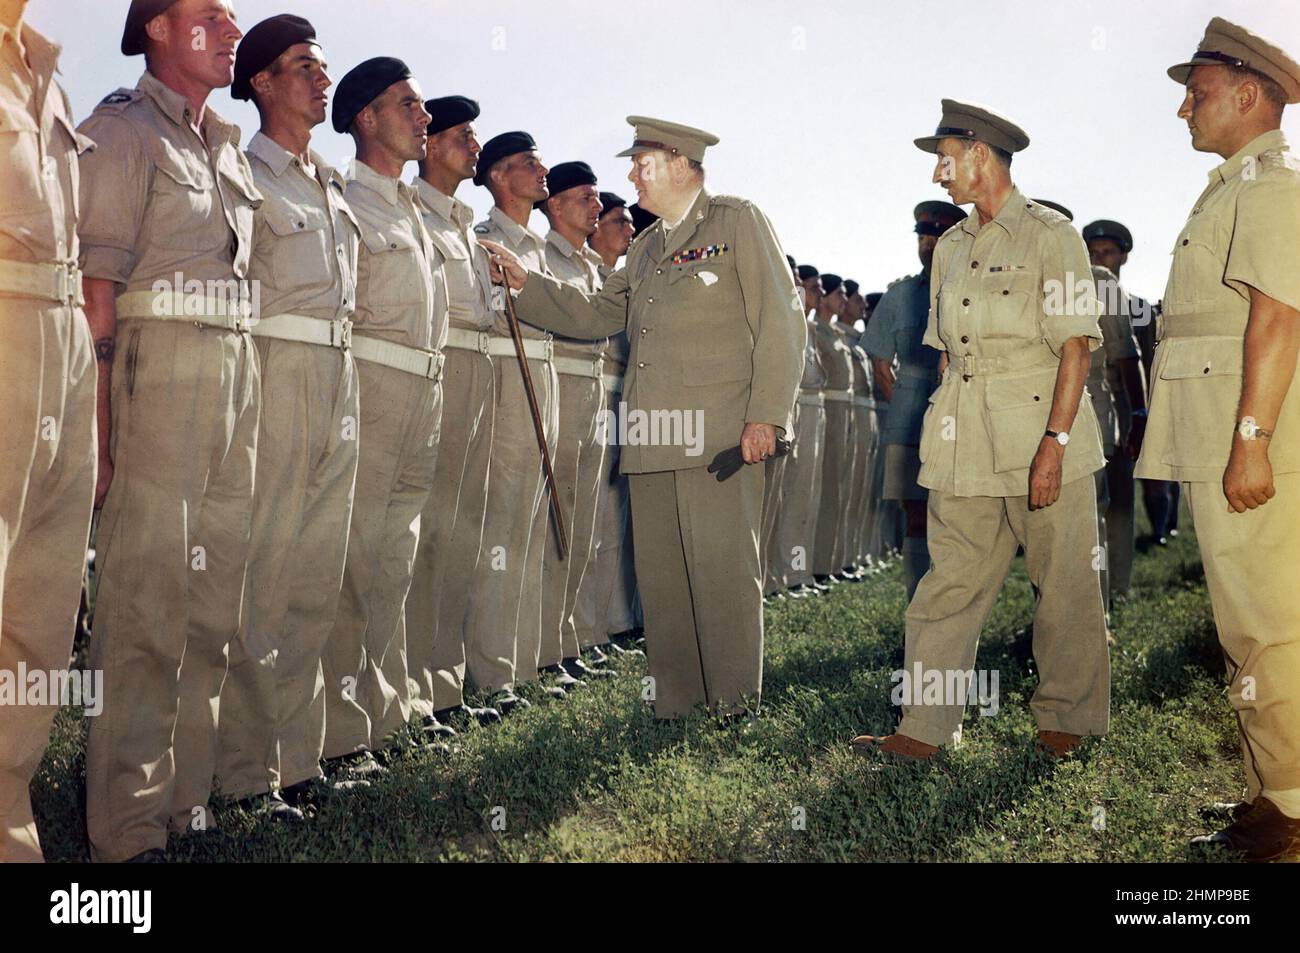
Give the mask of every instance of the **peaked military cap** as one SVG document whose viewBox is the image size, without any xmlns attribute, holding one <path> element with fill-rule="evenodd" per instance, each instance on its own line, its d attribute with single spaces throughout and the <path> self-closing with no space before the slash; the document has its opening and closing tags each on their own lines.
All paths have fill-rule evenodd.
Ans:
<svg viewBox="0 0 1300 953">
<path fill-rule="evenodd" d="M 427 130 L 428 135 L 434 135 L 453 127 L 476 119 L 480 114 L 480 107 L 476 101 L 460 95 L 452 95 L 426 100 L 424 107 L 431 117 Z"/>
<path fill-rule="evenodd" d="M 1030 141 L 1028 135 L 1012 120 L 986 106 L 943 98 L 941 102 L 942 113 L 940 122 L 933 135 L 919 138 L 913 141 L 924 152 L 936 153 L 940 141 L 945 138 L 957 138 L 978 140 L 1012 153 L 1021 151 L 1028 147 Z"/>
<path fill-rule="evenodd" d="M 1109 239 L 1115 241 L 1119 246 L 1122 252 L 1127 253 L 1132 250 L 1133 242 L 1130 231 L 1121 223 L 1110 220 L 1097 220 L 1086 225 L 1082 231 L 1082 236 L 1085 242 L 1095 239 Z"/>
<path fill-rule="evenodd" d="M 175 4 L 178 0 L 132 0 L 127 16 L 121 43 L 121 52 L 128 56 L 143 54 L 145 50 L 145 27 L 153 19 L 163 13 Z"/>
<path fill-rule="evenodd" d="M 1031 200 L 1040 205 L 1045 206 L 1054 210 L 1065 216 L 1068 220 L 1073 221 L 1073 213 L 1066 207 L 1053 201 L 1039 198 L 1036 198 Z"/>
<path fill-rule="evenodd" d="M 347 73 L 338 84 L 333 104 L 332 126 L 337 133 L 347 133 L 357 115 L 393 84 L 412 77 L 412 73 L 402 60 L 391 57 L 375 57 L 362 62 Z"/>
<path fill-rule="evenodd" d="M 958 206 L 948 202 L 933 200 L 919 203 L 914 209 L 915 231 L 918 235 L 941 235 L 950 227 L 966 218 L 968 214 Z"/>
<path fill-rule="evenodd" d="M 585 185 L 597 185 L 597 179 L 595 173 L 587 163 L 580 161 L 572 161 L 558 164 L 550 169 L 547 175 L 548 198 L 556 195 L 569 189 Z M 535 203 L 534 208 L 540 208 L 545 204 L 546 198 Z"/>
<path fill-rule="evenodd" d="M 720 140 L 716 135 L 696 128 L 663 120 L 640 116 L 627 116 L 627 122 L 635 128 L 635 137 L 632 146 L 618 153 L 618 157 L 632 156 L 649 151 L 662 150 L 673 155 L 683 155 L 697 162 L 702 162 L 707 147 L 717 144 Z"/>
<path fill-rule="evenodd" d="M 1167 71 L 1168 75 L 1179 84 L 1185 85 L 1192 69 L 1198 65 L 1225 65 L 1252 69 L 1277 82 L 1285 92 L 1287 104 L 1300 102 L 1300 67 L 1294 59 L 1275 45 L 1239 25 L 1215 16 L 1209 23 L 1197 49 L 1189 61 L 1172 66 Z"/>
<path fill-rule="evenodd" d="M 286 50 L 299 43 L 316 42 L 316 31 L 308 20 L 294 15 L 282 14 L 263 20 L 250 29 L 238 44 L 231 95 L 238 100 L 250 100 L 254 97 L 250 81 L 254 76 L 274 63 Z"/>
<path fill-rule="evenodd" d="M 478 158 L 477 169 L 472 181 L 476 185 L 485 185 L 489 172 L 495 163 L 510 156 L 536 148 L 536 142 L 527 132 L 513 131 L 497 135 L 484 144 Z"/>
</svg>

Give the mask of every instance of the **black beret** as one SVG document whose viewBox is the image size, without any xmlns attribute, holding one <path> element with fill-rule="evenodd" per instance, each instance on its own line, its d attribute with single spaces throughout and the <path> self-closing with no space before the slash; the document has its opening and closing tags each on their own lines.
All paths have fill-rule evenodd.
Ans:
<svg viewBox="0 0 1300 953">
<path fill-rule="evenodd" d="M 641 207 L 637 202 L 628 207 L 633 218 L 634 232 L 638 234 L 650 227 L 659 219 L 659 216 Z"/>
<path fill-rule="evenodd" d="M 842 286 L 842 278 L 838 275 L 831 273 L 821 273 L 820 278 L 823 293 L 828 295 L 833 293 Z"/>
<path fill-rule="evenodd" d="M 858 292 L 860 286 L 858 282 L 852 279 L 845 279 L 843 284 L 846 295 L 851 297 Z"/>
<path fill-rule="evenodd" d="M 499 161 L 513 155 L 535 149 L 537 144 L 527 132 L 513 131 L 497 135 L 484 144 L 479 155 L 476 172 L 472 180 L 475 185 L 483 186 L 493 165 Z"/>
<path fill-rule="evenodd" d="M 614 209 L 623 208 L 627 206 L 626 200 L 615 193 L 602 191 L 599 194 L 602 208 L 601 213 L 602 217 L 610 211 Z"/>
<path fill-rule="evenodd" d="M 424 107 L 431 117 L 427 130 L 430 136 L 475 119 L 480 115 L 480 107 L 476 101 L 460 95 L 452 95 L 428 100 L 424 103 Z"/>
<path fill-rule="evenodd" d="M 817 277 L 819 273 L 815 266 L 808 264 L 802 264 L 797 266 L 797 270 L 800 280 L 805 280 Z"/>
<path fill-rule="evenodd" d="M 786 254 L 786 259 L 791 269 L 797 269 L 797 263 L 794 257 L 790 254 Z"/>
<path fill-rule="evenodd" d="M 128 56 L 143 54 L 145 50 L 145 27 L 150 21 L 170 8 L 178 0 L 132 0 L 128 13 L 121 43 L 121 52 Z"/>
<path fill-rule="evenodd" d="M 1068 220 L 1073 221 L 1073 214 L 1068 208 L 1056 202 L 1044 199 L 1033 199 L 1032 201 L 1040 205 L 1045 206 L 1054 210 L 1065 216 Z"/>
<path fill-rule="evenodd" d="M 1082 236 L 1085 242 L 1095 239 L 1102 238 L 1110 239 L 1117 242 L 1122 252 L 1127 253 L 1132 250 L 1133 242 L 1130 231 L 1121 223 L 1110 220 L 1097 220 L 1085 226 L 1082 232 Z"/>
<path fill-rule="evenodd" d="M 869 310 L 873 310 L 877 305 L 883 296 L 883 292 L 871 292 L 864 297 Z"/>
<path fill-rule="evenodd" d="M 347 73 L 338 84 L 333 102 L 332 125 L 337 133 L 347 133 L 357 115 L 393 84 L 412 77 L 412 73 L 402 60 L 391 57 L 375 57 L 362 62 Z"/>
<path fill-rule="evenodd" d="M 585 185 L 597 185 L 597 179 L 595 173 L 587 163 L 580 161 L 572 161 L 557 164 L 549 170 L 547 177 L 548 198 L 556 195 L 569 189 Z M 547 199 L 543 199 L 535 203 L 535 208 L 541 208 Z"/>
<path fill-rule="evenodd" d="M 274 63 L 287 49 L 299 43 L 316 42 L 316 32 L 311 23 L 304 18 L 287 14 L 281 14 L 262 21 L 248 31 L 238 44 L 231 95 L 236 100 L 252 100 L 251 78 Z"/>
</svg>

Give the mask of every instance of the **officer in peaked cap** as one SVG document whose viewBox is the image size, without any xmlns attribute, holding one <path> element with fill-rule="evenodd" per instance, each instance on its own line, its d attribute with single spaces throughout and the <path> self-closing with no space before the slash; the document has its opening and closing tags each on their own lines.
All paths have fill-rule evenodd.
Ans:
<svg viewBox="0 0 1300 953">
<path fill-rule="evenodd" d="M 1220 156 L 1175 245 L 1152 378 L 1152 401 L 1137 476 L 1185 482 L 1230 683 L 1229 698 L 1240 728 L 1248 795 L 1223 830 L 1202 840 L 1226 846 L 1252 860 L 1300 859 L 1300 592 L 1294 567 L 1300 564 L 1300 392 L 1294 380 L 1298 342 L 1293 331 L 1300 314 L 1300 167 L 1281 129 L 1285 105 L 1300 102 L 1300 66 L 1293 56 L 1244 28 L 1217 17 L 1210 22 L 1193 58 L 1168 69 L 1170 77 L 1186 87 L 1178 116 L 1188 122 L 1192 148 Z"/>
<path fill-rule="evenodd" d="M 762 573 L 759 542 L 764 476 L 763 462 L 776 451 L 779 431 L 788 437 L 802 369 L 805 335 L 790 270 L 769 221 L 754 204 L 742 198 L 710 194 L 704 187 L 703 156 L 719 137 L 698 128 L 632 115 L 633 144 L 621 154 L 632 158 L 630 177 L 641 203 L 661 218 L 630 249 L 625 267 L 612 275 L 596 296 L 523 268 L 500 245 L 493 248 L 498 269 L 517 288 L 520 316 L 569 336 L 601 338 L 626 328 L 632 345 L 623 399 L 637 419 L 675 410 L 701 425 L 699 441 L 661 434 L 657 442 L 628 436 L 620 466 L 630 477 L 638 581 L 642 597 L 655 711 L 660 718 L 680 718 L 699 703 L 726 717 L 757 710 L 762 682 Z"/>
<path fill-rule="evenodd" d="M 1082 399 L 1090 352 L 1102 343 L 1088 257 L 1082 240 L 1062 214 L 1025 198 L 1009 176 L 1013 154 L 1029 146 L 1029 137 L 1014 121 L 986 107 L 946 98 L 935 134 L 916 139 L 917 148 L 938 155 L 932 181 L 943 184 L 955 205 L 973 203 L 977 212 L 943 234 L 934 250 L 926 344 L 941 351 L 942 380 L 927 411 L 921 437 L 919 483 L 929 490 L 927 525 L 931 563 L 906 612 L 905 669 L 967 671 L 976 652 L 979 633 L 1021 545 L 1031 580 L 1041 594 L 1034 615 L 1034 651 L 1042 677 L 1030 706 L 1038 725 L 1039 744 L 1057 757 L 1075 748 L 1085 735 L 1104 734 L 1109 722 L 1109 666 L 1101 591 L 1094 563 L 1096 544 L 1094 472 L 1104 466 L 1094 409 Z M 893 736 L 854 738 L 855 748 L 903 758 L 931 759 L 942 745 L 959 741 L 965 698 L 930 706 L 914 696 L 904 699 L 902 720 Z"/>
</svg>

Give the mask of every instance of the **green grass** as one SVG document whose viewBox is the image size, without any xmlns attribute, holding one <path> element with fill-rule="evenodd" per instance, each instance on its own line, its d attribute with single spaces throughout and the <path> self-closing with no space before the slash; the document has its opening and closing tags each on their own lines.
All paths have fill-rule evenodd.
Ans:
<svg viewBox="0 0 1300 953">
<path fill-rule="evenodd" d="M 1029 622 L 1031 592 L 1019 559 L 983 635 L 977 666 L 1001 671 L 1001 706 L 996 718 L 968 714 L 963 743 L 937 766 L 882 768 L 847 747 L 853 734 L 892 729 L 889 673 L 901 663 L 903 590 L 897 566 L 821 599 L 779 603 L 768 609 L 764 717 L 741 731 L 703 717 L 659 725 L 639 698 L 641 665 L 621 662 L 623 678 L 596 683 L 562 703 L 546 701 L 498 726 L 465 731 L 451 759 L 419 754 L 399 763 L 373 788 L 327 801 L 307 826 L 287 830 L 229 804 L 217 805 L 218 831 L 171 841 L 170 859 L 205 861 L 301 861 L 577 860 L 588 861 L 1173 861 L 1219 859 L 1188 847 L 1188 837 L 1205 829 L 1196 809 L 1207 801 L 1239 797 L 1243 785 L 1234 725 L 1224 694 L 1221 660 L 1193 536 L 1187 530 L 1168 547 L 1138 555 L 1132 598 L 1114 613 L 1112 731 L 1061 763 L 1036 755 L 1027 701 L 1036 680 L 1016 636 Z M 33 789 L 47 859 L 85 860 L 83 722 L 80 710 L 62 710 Z"/>
</svg>

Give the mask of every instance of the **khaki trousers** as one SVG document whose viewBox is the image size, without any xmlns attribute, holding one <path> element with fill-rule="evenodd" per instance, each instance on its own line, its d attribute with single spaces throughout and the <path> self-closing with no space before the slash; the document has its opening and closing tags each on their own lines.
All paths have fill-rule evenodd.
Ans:
<svg viewBox="0 0 1300 953">
<path fill-rule="evenodd" d="M 26 299 L 0 298 L 0 324 L 5 340 L 0 350 L 0 443 L 5 459 L 0 465 L 0 671 L 20 690 L 19 667 L 46 672 L 68 670 L 94 496 L 97 460 L 95 414 L 96 367 L 86 320 L 79 309 Z M 43 754 L 60 700 L 50 704 L 0 705 L 0 863 L 43 860 L 28 790 Z"/>
<path fill-rule="evenodd" d="M 223 794 L 242 799 L 320 776 L 326 721 L 325 681 L 321 660 L 336 614 L 344 570 L 358 458 L 360 408 L 356 369 L 350 353 L 322 346 L 255 337 L 261 366 L 261 412 L 250 548 L 239 637 L 231 644 L 229 672 L 221 696 L 219 780 Z"/>
<path fill-rule="evenodd" d="M 356 361 L 361 407 L 359 455 L 346 562 L 338 610 L 323 659 L 327 699 L 325 757 L 336 757 L 363 749 L 383 747 L 387 738 L 406 723 L 411 714 L 406 655 L 405 603 L 409 592 L 420 529 L 420 516 L 434 483 L 442 409 L 441 385 L 421 377 L 366 361 Z"/>
<path fill-rule="evenodd" d="M 1105 470 L 1107 479 L 1109 499 L 1106 525 L 1107 559 L 1111 596 L 1126 595 L 1130 589 L 1135 546 L 1135 495 L 1134 462 L 1120 446 L 1112 457 L 1108 458 Z"/>
<path fill-rule="evenodd" d="M 93 860 L 115 862 L 166 844 L 168 823 L 179 832 L 211 824 L 207 806 L 217 762 L 219 698 L 227 670 L 228 650 L 239 629 L 251 524 L 260 399 L 259 363 L 250 335 L 172 321 L 126 320 L 119 322 L 112 378 L 112 453 L 115 471 L 97 531 L 97 561 L 101 564 L 89 665 L 103 672 L 103 713 L 90 721 L 86 758 L 87 826 Z"/>
<path fill-rule="evenodd" d="M 406 623 L 413 709 L 423 715 L 462 705 L 465 670 L 465 616 L 478 562 L 487 499 L 495 396 L 492 358 L 462 348 L 446 349 L 442 384 L 444 405 L 435 486 L 421 515 L 421 530 L 411 590 L 406 603 Z"/>
<path fill-rule="evenodd" d="M 1087 735 L 1106 733 L 1109 708 L 1109 662 L 1100 589 L 1093 557 L 1097 539 L 1094 481 L 1091 474 L 1066 484 L 1054 505 L 1034 511 L 1028 510 L 1028 497 L 959 497 L 932 489 L 928 498 L 928 546 L 932 561 L 906 612 L 905 672 L 939 673 L 947 684 L 955 673 L 973 671 L 981 630 L 1000 592 L 1019 545 L 1024 547 L 1026 570 L 1038 594 L 1033 619 L 1033 653 L 1039 669 L 1039 684 L 1029 705 L 1040 729 Z M 905 704 L 898 732 L 935 746 L 959 741 L 965 698 L 945 698 L 936 704 L 921 698 L 916 678 L 914 704 Z"/>
<path fill-rule="evenodd" d="M 702 702 L 723 715 L 758 707 L 761 693 L 763 633 L 759 535 L 763 490 L 763 467 L 749 464 L 722 483 L 704 467 L 630 475 L 633 523 L 636 528 L 636 566 L 645 617 L 647 655 L 657 718 L 681 718 Z"/>
<path fill-rule="evenodd" d="M 825 408 L 826 425 L 822 460 L 823 480 L 816 524 L 816 536 L 812 556 L 813 572 L 817 575 L 825 575 L 839 571 L 843 564 L 835 562 L 840 555 L 843 512 L 847 504 L 851 475 L 851 404 L 841 401 L 827 401 Z"/>
<path fill-rule="evenodd" d="M 600 379 L 560 373 L 558 377 L 558 440 L 553 466 L 569 536 L 569 553 L 561 560 L 553 524 L 548 533 L 543 565 L 542 634 L 539 664 L 543 668 L 578 655 L 581 649 L 574 617 L 580 586 L 588 573 L 594 555 L 597 507 L 604 460 L 604 445 L 600 413 L 605 407 L 604 390 Z M 544 494 L 541 506 L 549 507 L 549 500 Z"/>
<path fill-rule="evenodd" d="M 1230 679 L 1229 700 L 1237 715 L 1250 800 L 1263 791 L 1288 791 L 1300 787 L 1300 541 L 1295 532 L 1300 523 L 1300 472 L 1274 476 L 1276 495 L 1263 506 L 1240 514 L 1230 512 L 1219 483 L 1203 482 L 1185 484 L 1203 562 L 1215 620 Z"/>
<path fill-rule="evenodd" d="M 477 571 L 470 596 L 465 635 L 467 678 L 476 688 L 488 692 L 511 688 L 517 681 L 535 681 L 541 628 L 541 577 L 547 514 L 538 510 L 545 487 L 537 441 L 517 359 L 510 354 L 494 360 L 495 414 L 485 522 Z M 530 359 L 529 367 L 548 439 L 553 440 L 558 423 L 555 410 L 556 376 L 551 363 Z M 522 652 L 517 644 L 517 628 L 521 617 L 533 621 Z M 536 527 L 539 543 L 530 554 L 529 538 Z"/>
<path fill-rule="evenodd" d="M 596 544 L 592 562 L 581 582 L 573 617 L 579 643 L 583 649 L 609 642 L 609 635 L 628 631 L 639 625 L 630 516 L 628 477 L 619 473 L 619 447 L 613 440 L 613 434 L 605 430 L 597 436 L 605 446 L 598 497 Z M 609 391 L 604 395 L 610 427 L 617 418 L 621 391 Z"/>
<path fill-rule="evenodd" d="M 853 428 L 852 454 L 854 461 L 854 470 L 843 530 L 845 538 L 844 565 L 854 565 L 863 561 L 866 554 L 865 537 L 868 506 L 873 492 L 876 467 L 877 433 L 874 409 L 854 404 L 852 408 Z"/>
<path fill-rule="evenodd" d="M 782 581 L 787 588 L 812 582 L 816 531 L 824 482 L 822 454 L 826 424 L 824 408 L 810 404 L 799 407 L 794 444 L 787 460 L 781 509 L 777 519 L 776 544 Z"/>
</svg>

